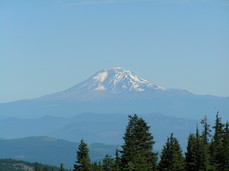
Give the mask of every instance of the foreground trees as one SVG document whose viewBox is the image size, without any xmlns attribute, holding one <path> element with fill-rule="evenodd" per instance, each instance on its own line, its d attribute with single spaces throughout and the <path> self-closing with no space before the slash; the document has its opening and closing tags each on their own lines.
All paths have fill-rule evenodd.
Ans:
<svg viewBox="0 0 229 171">
<path fill-rule="evenodd" d="M 202 133 L 203 134 L 199 135 L 198 127 L 194 136 L 194 134 L 190 134 L 188 140 L 187 150 L 186 155 L 186 170 L 195 171 L 229 171 L 229 143 L 228 122 L 225 124 L 222 123 L 218 113 L 217 112 L 215 123 L 216 124 L 212 127 L 214 131 L 213 137 L 210 133 L 211 133 L 210 126 L 207 122 L 207 118 L 205 116 L 204 119 L 200 121 L 203 127 Z M 210 137 L 212 137 L 211 141 L 209 141 Z"/>
<path fill-rule="evenodd" d="M 87 144 L 83 141 L 85 140 L 81 140 L 80 144 L 78 148 L 77 155 L 77 160 L 75 164 L 74 165 L 74 170 L 72 171 L 91 171 L 91 163 L 89 155 L 89 150 Z"/>
<path fill-rule="evenodd" d="M 124 144 L 122 147 L 123 150 L 121 152 L 122 156 L 121 157 L 121 166 L 122 170 L 136 171 L 143 170 L 147 171 L 150 170 L 155 170 L 156 166 L 156 154 L 152 152 L 154 143 L 153 138 L 149 130 L 150 128 L 145 121 L 141 118 L 139 118 L 136 114 L 133 116 L 129 116 L 129 122 L 126 128 L 126 132 L 123 138 L 124 140 Z"/>
<path fill-rule="evenodd" d="M 157 154 L 153 152 L 154 138 L 150 132 L 150 128 L 144 120 L 136 115 L 130 116 L 123 139 L 125 140 L 121 150 L 116 150 L 115 156 L 110 155 L 106 155 L 102 163 L 91 163 L 89 156 L 89 150 L 86 143 L 82 140 L 78 148 L 77 155 L 77 160 L 74 166 L 74 171 L 152 171 L 156 170 L 163 171 L 185 171 L 183 170 L 192 171 L 229 171 L 229 123 L 227 122 L 223 124 L 217 112 L 215 124 L 212 128 L 214 133 L 212 136 L 210 126 L 208 123 L 206 115 L 201 121 L 202 129 L 200 132 L 198 126 L 196 126 L 196 132 L 189 135 L 188 140 L 187 149 L 185 153 L 185 157 L 183 157 L 181 148 L 179 142 L 172 134 L 168 137 L 161 154 L 159 162 L 157 164 Z"/>
<path fill-rule="evenodd" d="M 172 133 L 169 138 L 167 140 L 166 144 L 163 148 L 160 162 L 159 163 L 159 170 L 162 171 L 183 171 L 184 169 L 184 159 L 182 155 L 182 151 L 180 145 L 178 141 L 175 137 L 174 138 Z"/>
<path fill-rule="evenodd" d="M 110 155 L 106 155 L 103 161 L 103 164 L 97 163 L 91 164 L 89 156 L 89 151 L 86 143 L 82 140 L 78 148 L 76 165 L 75 163 L 74 167 L 74 171 L 88 171 L 90 170 L 97 171 L 95 170 L 116 171 L 124 170 L 129 171 L 149 171 L 156 170 L 156 154 L 152 152 L 154 143 L 153 138 L 149 130 L 150 128 L 144 120 L 136 115 L 133 116 L 129 116 L 129 121 L 123 139 L 124 139 L 124 143 L 121 151 L 116 151 L 115 158 Z M 119 157 L 119 153 L 122 155 Z"/>
<path fill-rule="evenodd" d="M 204 145 L 202 141 L 202 137 L 199 135 L 199 131 L 197 127 L 196 129 L 196 134 L 191 133 L 188 138 L 187 152 L 185 154 L 186 158 L 186 167 L 185 167 L 187 171 L 192 171 L 207 170 L 205 164 L 205 156 Z"/>
<path fill-rule="evenodd" d="M 229 142 L 228 138 L 229 134 L 228 129 L 228 122 L 225 124 L 222 123 L 221 120 L 217 112 L 215 123 L 215 126 L 213 127 L 214 131 L 214 135 L 212 140 L 210 144 L 209 150 L 210 154 L 210 166 L 212 170 L 219 170 L 224 171 L 229 170 Z"/>
</svg>

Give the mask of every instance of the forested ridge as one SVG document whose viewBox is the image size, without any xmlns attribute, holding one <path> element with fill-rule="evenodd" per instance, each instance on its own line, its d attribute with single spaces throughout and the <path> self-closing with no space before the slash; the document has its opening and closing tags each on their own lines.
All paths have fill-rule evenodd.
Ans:
<svg viewBox="0 0 229 171">
<path fill-rule="evenodd" d="M 135 114 L 134 116 L 129 115 L 129 120 L 123 137 L 124 143 L 112 154 L 105 155 L 103 160 L 95 162 L 90 159 L 90 149 L 85 140 L 82 139 L 78 147 L 76 147 L 76 156 L 75 163 L 73 163 L 73 171 L 229 171 L 229 125 L 228 121 L 224 123 L 217 112 L 214 125 L 210 125 L 206 116 L 204 116 L 196 126 L 196 131 L 191 133 L 184 138 L 188 139 L 186 150 L 182 151 L 180 144 L 174 133 L 169 134 L 160 153 L 156 152 L 153 148 L 155 144 L 154 137 L 150 130 L 150 128 L 144 119 Z M 37 163 L 33 163 L 11 160 L 2 160 L 0 163 L 0 171 L 23 171 L 21 170 L 30 171 L 68 171 L 69 169 L 64 168 L 64 164 L 60 164 L 60 167 L 55 167 L 47 166 Z M 161 125 L 162 127 L 167 125 Z"/>
<path fill-rule="evenodd" d="M 36 170 L 45 171 L 59 171 L 62 166 L 63 169 L 63 165 L 60 165 L 60 167 L 53 166 L 41 164 L 42 163 L 33 163 L 20 160 L 8 159 L 0 159 L 0 171 L 32 171 Z M 70 171 L 69 169 L 65 169 L 65 171 Z"/>
</svg>

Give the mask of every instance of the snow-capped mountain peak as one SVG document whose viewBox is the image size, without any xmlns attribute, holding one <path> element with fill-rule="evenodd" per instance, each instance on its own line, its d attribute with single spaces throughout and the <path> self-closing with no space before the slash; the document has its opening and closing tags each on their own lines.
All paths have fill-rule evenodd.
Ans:
<svg viewBox="0 0 229 171">
<path fill-rule="evenodd" d="M 144 91 L 148 88 L 153 88 L 159 90 L 166 90 L 166 89 L 162 87 L 150 82 L 135 75 L 131 72 L 120 67 L 114 67 L 116 68 L 106 69 L 102 70 L 96 73 L 92 78 L 93 81 L 91 81 L 95 91 L 99 91 L 110 90 L 114 93 L 120 93 L 126 91 L 137 91 L 139 92 Z"/>
<path fill-rule="evenodd" d="M 47 99 L 73 99 L 81 101 L 95 100 L 100 99 L 117 97 L 120 98 L 127 95 L 133 97 L 151 97 L 156 96 L 156 94 L 184 94 L 189 93 L 186 91 L 177 89 L 167 89 L 161 86 L 155 84 L 147 80 L 141 78 L 131 72 L 120 67 L 116 67 L 109 69 L 104 69 L 98 72 L 92 76 L 88 79 L 68 89 L 54 94 L 46 96 Z"/>
</svg>

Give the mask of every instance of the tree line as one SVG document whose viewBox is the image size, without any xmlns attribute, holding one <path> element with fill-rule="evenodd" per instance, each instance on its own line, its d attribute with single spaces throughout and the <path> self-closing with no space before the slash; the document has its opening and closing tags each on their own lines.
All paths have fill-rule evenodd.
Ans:
<svg viewBox="0 0 229 171">
<path fill-rule="evenodd" d="M 173 133 L 169 135 L 160 155 L 157 153 L 153 152 L 153 146 L 155 143 L 153 135 L 150 132 L 150 128 L 144 120 L 136 115 L 129 116 L 129 121 L 126 127 L 126 130 L 123 138 L 124 142 L 120 149 L 116 150 L 115 156 L 107 154 L 102 162 L 91 162 L 89 155 L 89 149 L 87 143 L 83 140 L 81 140 L 76 156 L 76 160 L 73 171 L 229 171 L 229 122 L 223 123 L 217 112 L 214 126 L 212 128 L 209 124 L 206 115 L 201 121 L 201 129 L 199 129 L 197 124 L 195 133 L 189 133 L 186 152 L 183 154 L 181 147 L 178 140 Z"/>
<path fill-rule="evenodd" d="M 61 162 L 59 169 L 58 167 L 48 166 L 46 164 L 46 166 L 42 164 L 36 162 L 33 164 L 33 168 L 32 169 L 28 168 L 27 167 L 26 171 L 71 171 L 71 169 L 65 169 L 63 164 Z M 18 170 L 16 167 L 15 171 L 19 171 L 21 170 Z M 14 171 L 11 167 L 10 171 Z M 23 170 L 25 170 L 24 168 Z"/>
</svg>

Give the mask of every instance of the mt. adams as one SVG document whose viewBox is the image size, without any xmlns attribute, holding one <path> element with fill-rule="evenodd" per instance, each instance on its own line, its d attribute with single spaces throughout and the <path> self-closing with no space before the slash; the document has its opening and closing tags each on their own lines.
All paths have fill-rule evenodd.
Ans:
<svg viewBox="0 0 229 171">
<path fill-rule="evenodd" d="M 187 118 L 201 118 L 205 113 L 210 118 L 214 118 L 216 112 L 220 111 L 221 116 L 225 119 L 228 119 L 229 107 L 229 97 L 219 97 L 211 96 L 195 95 L 187 91 L 178 89 L 167 89 L 151 82 L 143 79 L 119 67 L 109 69 L 105 69 L 98 72 L 87 80 L 72 87 L 64 91 L 30 100 L 24 100 L 8 103 L 0 104 L 0 117 L 38 117 L 46 115 L 65 116 L 88 112 L 99 113 L 125 113 L 129 114 L 134 113 L 146 113 L 157 112 Z"/>
<path fill-rule="evenodd" d="M 131 72 L 123 69 L 120 67 L 116 67 L 111 69 L 105 69 L 98 72 L 94 75 L 85 81 L 73 87 L 61 92 L 43 97 L 43 98 L 48 99 L 69 99 L 83 101 L 92 101 L 104 99 L 115 98 L 124 98 L 124 96 L 128 96 L 133 97 L 135 95 L 143 97 L 149 96 L 153 94 L 170 94 L 170 93 L 191 95 L 192 94 L 184 90 L 172 89 L 167 89 L 163 87 L 157 85 L 151 82 L 138 77 Z"/>
</svg>

